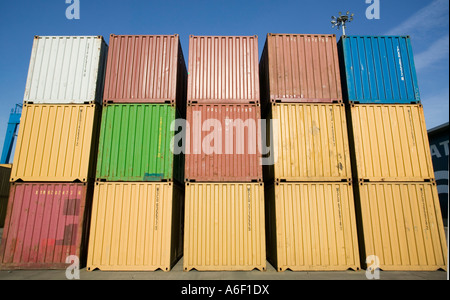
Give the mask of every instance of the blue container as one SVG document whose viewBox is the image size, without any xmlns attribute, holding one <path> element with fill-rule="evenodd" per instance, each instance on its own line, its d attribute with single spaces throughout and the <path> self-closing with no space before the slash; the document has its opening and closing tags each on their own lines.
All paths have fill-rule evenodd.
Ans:
<svg viewBox="0 0 450 300">
<path fill-rule="evenodd" d="M 339 53 L 340 59 L 344 98 L 347 102 L 354 103 L 358 103 L 413 104 L 420 103 L 420 97 L 410 38 L 409 36 L 342 36 L 338 44 Z"/>
</svg>

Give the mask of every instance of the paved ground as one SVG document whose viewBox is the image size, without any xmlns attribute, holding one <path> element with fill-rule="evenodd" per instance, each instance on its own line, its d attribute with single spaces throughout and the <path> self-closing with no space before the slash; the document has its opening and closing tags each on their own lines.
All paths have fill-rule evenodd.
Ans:
<svg viewBox="0 0 450 300">
<path fill-rule="evenodd" d="M 201 272 L 195 271 L 185 272 L 182 270 L 183 260 L 181 259 L 170 272 L 157 271 L 155 272 L 112 272 L 98 271 L 88 272 L 84 269 L 80 270 L 80 279 L 85 280 L 367 280 L 364 270 L 356 272 L 355 271 L 333 272 L 294 272 L 290 271 L 278 272 L 267 262 L 267 271 L 263 272 L 258 271 L 244 272 Z M 65 270 L 18 270 L 14 271 L 0 271 L 0 280 L 66 280 L 65 274 Z M 380 280 L 448 280 L 447 272 L 442 271 L 430 272 L 394 272 L 382 271 L 380 274 Z M 0 236 L 1 236 L 3 229 L 0 229 Z"/>
</svg>

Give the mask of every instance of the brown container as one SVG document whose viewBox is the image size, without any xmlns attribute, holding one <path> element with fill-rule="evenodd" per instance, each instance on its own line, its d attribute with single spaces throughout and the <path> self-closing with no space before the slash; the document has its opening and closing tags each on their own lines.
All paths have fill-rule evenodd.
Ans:
<svg viewBox="0 0 450 300">
<path fill-rule="evenodd" d="M 66 258 L 71 255 L 76 255 L 80 260 L 80 268 L 85 265 L 88 228 L 92 190 L 86 183 L 13 183 L 11 186 L 9 202 L 3 235 L 0 248 L 0 269 L 66 269 L 70 264 L 66 264 Z"/>
<path fill-rule="evenodd" d="M 335 35 L 295 34 L 274 34 L 268 33 L 265 45 L 261 58 L 260 67 L 261 89 L 261 103 L 274 102 L 324 102 L 326 103 L 335 102 L 339 103 L 343 101 L 342 95 L 336 37 Z"/>
<path fill-rule="evenodd" d="M 176 102 L 180 110 L 184 111 L 186 100 L 187 71 L 179 37 L 176 33 L 175 35 L 111 35 L 105 80 L 104 103 L 167 103 L 171 104 Z"/>
<path fill-rule="evenodd" d="M 259 103 L 260 99 L 259 83 L 258 48 L 258 40 L 257 36 L 195 36 L 191 35 L 189 42 L 189 50 L 188 103 L 228 103 L 232 104 L 241 103 Z"/>
<path fill-rule="evenodd" d="M 261 153 L 258 146 L 262 138 L 258 132 L 260 116 L 260 105 L 218 104 L 187 105 L 187 120 L 190 129 L 189 134 L 186 138 L 185 169 L 185 182 L 258 182 L 262 181 Z"/>
</svg>

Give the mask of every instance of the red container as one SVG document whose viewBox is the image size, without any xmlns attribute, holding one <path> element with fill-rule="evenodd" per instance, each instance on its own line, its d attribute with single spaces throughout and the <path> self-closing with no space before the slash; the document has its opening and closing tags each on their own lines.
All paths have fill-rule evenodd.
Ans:
<svg viewBox="0 0 450 300">
<path fill-rule="evenodd" d="M 261 151 L 260 152 L 261 135 L 259 134 L 261 114 L 259 105 L 249 104 L 199 104 L 195 105 L 188 105 L 186 118 L 189 128 L 186 138 L 185 169 L 185 182 L 261 182 L 262 178 Z"/>
<path fill-rule="evenodd" d="M 258 46 L 258 40 L 257 36 L 191 36 L 189 42 L 189 54 L 188 99 L 189 103 L 205 104 L 209 103 L 244 104 L 252 103 L 257 105 L 260 101 L 259 83 Z"/>
<path fill-rule="evenodd" d="M 336 39 L 336 35 L 302 34 L 268 34 L 261 58 L 260 66 L 261 88 L 261 103 L 265 104 L 269 102 L 292 103 L 312 102 L 331 103 L 339 103 L 343 101 Z"/>
<path fill-rule="evenodd" d="M 6 219 L 0 249 L 0 269 L 65 269 L 71 264 L 66 264 L 66 258 L 71 255 L 76 255 L 80 260 L 80 268 L 85 264 L 87 244 L 87 233 L 92 195 L 92 190 L 84 183 L 14 183 L 11 187 Z"/>
<path fill-rule="evenodd" d="M 167 103 L 172 104 L 176 102 L 180 110 L 184 112 L 186 102 L 187 72 L 179 37 L 176 33 L 175 35 L 111 35 L 110 37 L 103 99 L 104 103 Z"/>
</svg>

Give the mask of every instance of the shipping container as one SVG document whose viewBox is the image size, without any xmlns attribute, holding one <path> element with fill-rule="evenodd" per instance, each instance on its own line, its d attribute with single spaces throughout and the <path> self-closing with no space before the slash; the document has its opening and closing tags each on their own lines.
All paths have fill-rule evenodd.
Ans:
<svg viewBox="0 0 450 300">
<path fill-rule="evenodd" d="M 188 103 L 206 104 L 210 103 L 247 104 L 251 103 L 256 104 L 260 103 L 258 53 L 258 36 L 195 36 L 191 35 L 189 40 L 188 81 Z"/>
<path fill-rule="evenodd" d="M 336 35 L 302 34 L 278 34 L 268 33 L 260 63 L 261 97 L 261 103 L 265 104 L 269 102 L 306 102 L 339 103 L 343 101 L 336 39 Z"/>
<path fill-rule="evenodd" d="M 66 263 L 68 256 L 74 255 L 78 257 L 81 268 L 85 266 L 86 260 L 87 240 L 91 201 L 92 197 L 92 188 L 85 183 L 12 183 L 11 188 L 6 221 L 0 248 L 0 269 L 66 269 L 72 262 Z"/>
<path fill-rule="evenodd" d="M 0 228 L 3 228 L 6 216 L 7 206 L 9 197 L 10 185 L 10 181 L 9 181 L 11 173 L 11 169 L 12 165 L 10 164 L 0 164 Z"/>
<path fill-rule="evenodd" d="M 349 106 L 349 121 L 350 127 L 349 132 L 351 147 L 353 154 L 353 163 L 357 178 L 361 181 L 434 181 L 434 175 L 427 133 L 423 108 L 421 104 L 412 105 L 362 104 Z"/>
<path fill-rule="evenodd" d="M 262 181 L 261 151 L 259 145 L 261 138 L 259 133 L 260 113 L 260 106 L 252 104 L 247 105 L 239 104 L 198 104 L 187 106 L 187 121 L 189 128 L 186 138 L 186 145 L 185 182 L 241 182 Z"/>
<path fill-rule="evenodd" d="M 420 97 L 410 36 L 343 36 L 338 44 L 338 49 L 340 57 L 342 79 L 344 90 L 344 99 L 351 103 L 365 103 L 369 104 L 374 103 L 397 104 L 415 104 L 420 102 Z"/>
<path fill-rule="evenodd" d="M 360 270 L 358 241 L 354 202 L 353 188 L 351 183 L 337 182 L 315 182 L 299 183 L 277 183 L 266 186 L 266 221 L 267 243 L 267 256 L 270 263 L 279 271 L 284 271 L 288 269 L 295 271 L 331 271 L 352 269 Z"/>
<path fill-rule="evenodd" d="M 199 271 L 250 271 L 256 268 L 261 271 L 266 271 L 265 231 L 264 218 L 264 188 L 263 183 L 186 183 L 186 198 L 184 248 L 183 267 L 185 271 L 195 269 Z"/>
<path fill-rule="evenodd" d="M 32 105 L 23 105 L 21 120 L 11 175 L 11 181 L 48 182 L 72 182 L 76 181 L 87 182 L 95 177 L 95 162 L 97 153 L 100 111 L 101 107 L 95 104 L 81 105 Z"/>
<path fill-rule="evenodd" d="M 291 103 L 275 103 L 270 105 L 270 110 L 266 122 L 271 131 L 266 131 L 266 140 L 270 142 L 270 150 L 276 159 L 273 164 L 264 165 L 264 180 L 280 182 L 287 181 L 351 181 L 352 177 L 350 153 L 345 109 L 344 104 L 310 103 L 295 104 Z M 268 122 L 272 120 L 279 120 L 279 127 L 271 126 Z"/>
<path fill-rule="evenodd" d="M 382 270 L 411 271 L 432 271 L 440 269 L 447 270 L 447 247 L 437 191 L 435 183 L 400 182 L 378 183 L 360 183 L 358 192 L 356 194 L 358 217 L 361 230 L 361 258 L 363 266 L 365 258 L 373 255 L 377 257 L 377 261 L 371 262 Z"/>
<path fill-rule="evenodd" d="M 106 62 L 108 48 L 102 36 L 35 36 L 33 44 L 26 85 L 24 97 L 24 103 L 45 104 L 88 104 L 96 102 L 101 104 L 103 93 Z"/>
<path fill-rule="evenodd" d="M 186 105 L 187 81 L 187 71 L 179 36 L 175 35 L 117 35 L 111 34 L 110 43 L 105 80 L 104 103 L 159 103 L 176 104 L 182 113 Z"/>
<path fill-rule="evenodd" d="M 109 182 L 107 183 L 96 183 L 94 191 L 93 207 L 90 234 L 87 267 L 87 271 L 98 269 L 105 271 L 154 271 L 158 269 L 169 271 L 181 257 L 183 252 L 184 193 L 184 186 L 179 186 L 173 183 L 131 183 Z"/>
<path fill-rule="evenodd" d="M 184 160 L 182 154 L 174 155 L 171 146 L 176 131 L 171 131 L 171 123 L 177 118 L 177 111 L 174 106 L 167 104 L 145 104 L 115 104 L 104 106 L 102 117 L 96 176 L 97 181 L 173 181 L 184 182 Z"/>
</svg>

